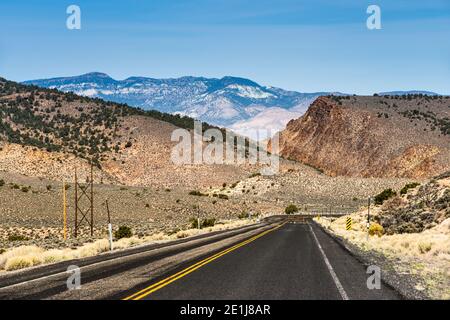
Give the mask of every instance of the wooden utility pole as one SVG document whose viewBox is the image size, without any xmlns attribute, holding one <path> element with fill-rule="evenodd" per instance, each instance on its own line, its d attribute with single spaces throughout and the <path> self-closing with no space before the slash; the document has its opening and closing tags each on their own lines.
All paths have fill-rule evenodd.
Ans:
<svg viewBox="0 0 450 320">
<path fill-rule="evenodd" d="M 77 168 L 75 168 L 75 221 L 74 236 L 76 239 L 78 232 L 78 181 L 77 172 Z"/>
</svg>

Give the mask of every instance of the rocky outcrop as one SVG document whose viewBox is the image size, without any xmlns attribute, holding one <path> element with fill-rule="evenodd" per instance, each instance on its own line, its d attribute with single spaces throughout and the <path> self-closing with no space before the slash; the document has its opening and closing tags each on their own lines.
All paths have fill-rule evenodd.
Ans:
<svg viewBox="0 0 450 320">
<path fill-rule="evenodd" d="M 395 177 L 428 178 L 450 168 L 450 136 L 428 128 L 429 124 L 423 121 L 414 121 L 403 115 L 403 108 L 408 108 L 408 103 L 402 105 L 398 102 L 391 107 L 392 102 L 384 102 L 384 98 L 374 97 L 349 97 L 345 98 L 327 97 L 319 97 L 302 117 L 289 122 L 285 130 L 279 133 L 280 154 L 286 158 L 299 161 L 317 168 L 332 176 Z"/>
</svg>

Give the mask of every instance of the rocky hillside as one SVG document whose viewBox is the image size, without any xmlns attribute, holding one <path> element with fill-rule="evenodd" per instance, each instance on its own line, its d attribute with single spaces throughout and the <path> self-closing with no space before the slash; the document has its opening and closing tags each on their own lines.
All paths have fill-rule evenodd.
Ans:
<svg viewBox="0 0 450 320">
<path fill-rule="evenodd" d="M 318 98 L 303 116 L 289 122 L 285 130 L 279 133 L 281 156 L 297 160 L 317 168 L 332 176 L 340 175 L 370 177 L 407 177 L 420 179 L 433 176 L 450 169 L 450 97 L 430 96 L 419 94 L 400 96 L 393 95 L 364 97 L 348 96 L 328 96 Z"/>
<path fill-rule="evenodd" d="M 63 93 L 56 90 L 18 84 L 4 79 L 0 79 L 0 170 L 30 176 L 55 180 L 66 179 L 73 179 L 74 168 L 77 167 L 82 177 L 88 171 L 91 161 L 95 166 L 94 178 L 96 182 L 145 186 L 150 185 L 169 186 L 174 185 L 201 186 L 220 185 L 224 182 L 246 176 L 255 169 L 221 166 L 217 168 L 210 166 L 175 167 L 170 160 L 171 150 L 175 143 L 171 141 L 171 132 L 180 127 L 190 129 L 193 125 L 193 119 L 152 111 L 145 111 L 125 105 L 76 95 L 72 93 Z M 211 128 L 206 123 L 204 129 Z"/>
<path fill-rule="evenodd" d="M 395 197 L 384 204 L 379 215 L 377 217 L 378 221 L 384 228 L 387 234 L 404 233 L 415 233 L 430 229 L 440 224 L 445 220 L 450 218 L 450 171 L 436 177 L 427 183 L 421 186 L 417 186 L 408 190 L 404 188 L 402 194 Z"/>
</svg>

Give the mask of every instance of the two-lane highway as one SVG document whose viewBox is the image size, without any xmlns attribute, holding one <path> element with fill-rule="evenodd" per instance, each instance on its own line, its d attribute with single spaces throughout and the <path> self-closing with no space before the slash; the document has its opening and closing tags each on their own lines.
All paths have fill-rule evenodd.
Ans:
<svg viewBox="0 0 450 320">
<path fill-rule="evenodd" d="M 380 289 L 368 289 L 367 284 L 368 275 L 364 266 L 318 227 L 313 224 L 287 223 L 264 232 L 213 255 L 185 265 L 181 265 L 178 269 L 150 281 L 124 294 L 122 298 L 129 300 L 155 299 L 182 300 L 211 299 L 249 300 L 270 299 L 288 299 L 292 300 L 309 299 L 400 299 L 398 293 L 383 283 Z"/>
</svg>

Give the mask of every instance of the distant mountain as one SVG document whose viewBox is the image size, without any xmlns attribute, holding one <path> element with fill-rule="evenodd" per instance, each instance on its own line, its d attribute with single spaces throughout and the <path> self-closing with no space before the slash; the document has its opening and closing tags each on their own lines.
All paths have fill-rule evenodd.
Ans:
<svg viewBox="0 0 450 320">
<path fill-rule="evenodd" d="M 282 129 L 287 121 L 303 114 L 311 103 L 319 96 L 329 94 L 325 92 L 305 93 L 284 90 L 279 88 L 262 86 L 248 79 L 233 77 L 225 77 L 220 79 L 197 77 L 184 77 L 172 79 L 159 79 L 140 77 L 131 77 L 124 80 L 115 80 L 106 74 L 95 72 L 79 76 L 27 81 L 23 83 L 48 88 L 53 88 L 66 92 L 73 92 L 77 94 L 127 104 L 145 109 L 153 109 L 163 112 L 185 115 L 203 120 L 211 124 L 226 127 L 231 127 L 236 124 L 235 128 L 253 128 L 251 124 L 260 123 L 252 121 L 255 116 L 273 115 L 272 109 L 285 120 L 280 123 L 278 118 L 274 119 L 274 129 L 278 130 Z"/>
<path fill-rule="evenodd" d="M 434 96 L 435 95 L 441 95 L 439 94 L 434 92 L 418 90 L 411 90 L 409 91 L 399 91 L 381 92 L 377 94 L 380 95 L 396 95 L 400 96 L 412 94 L 418 94 Z"/>
</svg>

